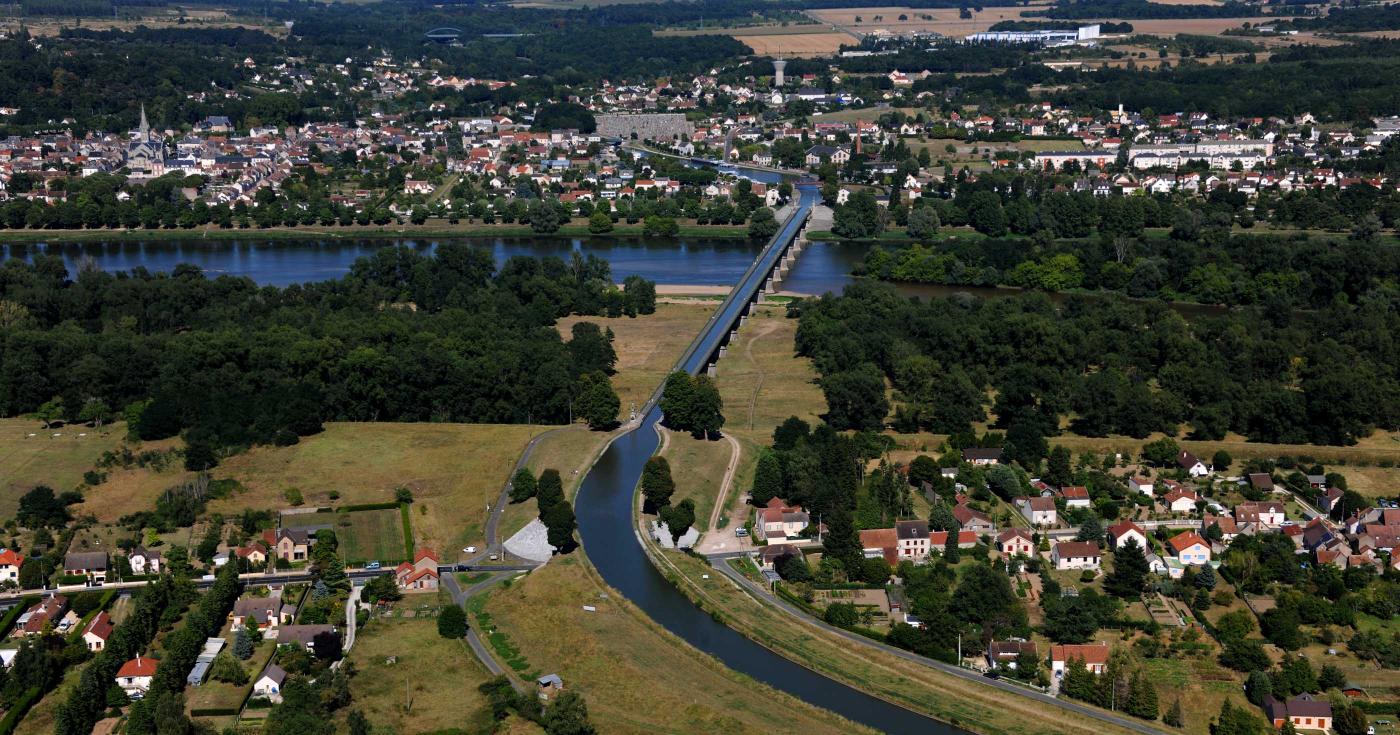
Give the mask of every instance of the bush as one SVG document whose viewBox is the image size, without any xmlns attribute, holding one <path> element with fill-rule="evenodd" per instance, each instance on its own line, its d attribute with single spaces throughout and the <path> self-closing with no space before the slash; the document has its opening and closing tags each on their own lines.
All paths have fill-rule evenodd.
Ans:
<svg viewBox="0 0 1400 735">
<path fill-rule="evenodd" d="M 443 638 L 456 639 L 464 638 L 467 632 L 467 622 L 465 613 L 461 607 L 454 604 L 441 608 L 437 621 L 438 632 Z"/>
</svg>

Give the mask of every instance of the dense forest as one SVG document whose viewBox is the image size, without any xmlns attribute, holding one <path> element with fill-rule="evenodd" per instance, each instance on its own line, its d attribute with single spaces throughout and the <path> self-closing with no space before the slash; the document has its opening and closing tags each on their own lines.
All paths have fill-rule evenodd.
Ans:
<svg viewBox="0 0 1400 735">
<path fill-rule="evenodd" d="M 610 338 L 596 330 L 575 331 L 575 342 L 565 342 L 552 325 L 565 314 L 639 314 L 655 310 L 651 284 L 630 277 L 626 293 L 613 286 L 607 261 L 511 258 L 496 272 L 490 254 L 461 243 L 443 243 L 432 258 L 407 248 L 386 248 L 356 262 L 345 279 L 280 288 L 259 287 L 247 278 L 206 278 L 193 266 L 180 266 L 172 274 L 108 273 L 86 268 L 72 278 L 56 256 L 39 256 L 32 265 L 13 259 L 0 266 L 0 416 L 38 411 L 47 419 L 91 419 L 123 413 L 137 437 L 158 438 L 183 432 L 191 448 L 186 464 L 212 464 L 221 450 L 256 443 L 293 443 L 328 420 L 382 421 L 565 422 L 574 393 L 596 385 L 596 373 L 610 373 L 610 344 L 574 344 Z"/>
<path fill-rule="evenodd" d="M 1101 18 L 1149 19 L 1230 18 L 1258 16 L 1262 14 L 1261 6 L 1232 0 L 1222 3 L 1180 4 L 1153 3 L 1146 0 L 1059 0 L 1048 10 L 1027 12 L 1026 15 L 1041 15 L 1058 19 L 1080 19 L 1089 20 Z"/>
<path fill-rule="evenodd" d="M 262 32 L 239 28 L 159 30 L 142 28 L 129 32 L 66 29 L 60 39 L 48 39 L 37 47 L 23 34 L 0 42 L 0 98 L 19 109 L 18 114 L 6 118 L 5 125 L 14 130 L 53 126 L 71 116 L 78 124 L 71 127 L 78 133 L 91 129 L 124 130 L 136 127 L 139 107 L 143 102 L 154 125 L 190 125 L 209 115 L 227 115 L 239 121 L 249 117 L 269 123 L 301 122 L 306 116 L 302 108 L 325 106 L 343 116 L 346 103 L 327 92 L 326 100 L 309 93 L 301 98 L 285 93 L 251 93 L 241 99 L 227 99 L 221 94 L 209 98 L 191 91 L 239 88 L 257 72 L 234 63 L 248 56 L 281 55 L 282 42 Z"/>
<path fill-rule="evenodd" d="M 1040 294 L 983 300 L 951 298 L 921 302 L 900 297 L 891 285 L 865 281 L 847 287 L 845 295 L 806 300 L 791 307 L 800 320 L 796 344 L 800 354 L 813 358 L 829 407 L 828 421 L 838 428 L 875 429 L 885 424 L 889 410 L 884 381 L 894 384 L 895 427 L 957 434 L 994 414 L 996 427 L 1007 429 L 1008 455 L 1037 461 L 1046 454 L 1046 437 L 1057 435 L 1066 421 L 1077 434 L 1144 437 L 1155 430 L 1176 434 L 1184 424 L 1194 438 L 1219 439 L 1232 430 L 1258 442 L 1350 444 L 1375 429 L 1400 427 L 1400 342 L 1400 295 L 1389 289 L 1373 291 L 1356 306 L 1334 305 L 1316 311 L 1246 310 L 1188 321 L 1161 302 L 1140 303 L 1106 296 L 1067 297 L 1059 307 Z"/>
<path fill-rule="evenodd" d="M 1342 33 L 1400 29 L 1400 6 L 1383 4 L 1357 8 L 1333 7 L 1325 16 L 1310 18 L 1299 18 L 1288 22 L 1291 27 L 1300 30 L 1311 30 Z"/>
<path fill-rule="evenodd" d="M 1040 245 L 1028 240 L 956 239 L 930 247 L 916 246 L 897 250 L 871 249 L 859 272 L 886 280 L 954 285 L 981 286 L 997 285 L 1054 291 L 1081 289 L 1115 291 L 1135 297 L 1232 305 L 1258 304 L 1273 308 L 1323 308 L 1334 303 L 1358 303 L 1378 288 L 1391 292 L 1400 273 L 1400 249 L 1369 244 L 1353 240 L 1329 241 L 1300 235 L 1295 237 L 1237 235 L 1191 241 L 1161 237 L 1122 243 L 1097 239 L 1084 242 L 1058 241 Z"/>
<path fill-rule="evenodd" d="M 1188 64 L 1157 70 L 1103 69 L 1063 72 L 1056 84 L 1065 85 L 1051 96 L 1051 102 L 1079 109 L 1112 109 L 1122 102 L 1128 109 L 1169 111 L 1198 110 L 1220 117 L 1244 115 L 1265 116 L 1293 116 L 1309 111 L 1320 119 L 1360 122 L 1400 109 L 1400 41 L 1372 40 L 1326 48 L 1299 46 L 1278 51 L 1266 63 L 1218 65 Z"/>
</svg>

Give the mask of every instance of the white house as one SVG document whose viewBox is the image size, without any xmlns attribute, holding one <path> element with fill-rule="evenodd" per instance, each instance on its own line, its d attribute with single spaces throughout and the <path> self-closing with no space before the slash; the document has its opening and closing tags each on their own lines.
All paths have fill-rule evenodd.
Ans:
<svg viewBox="0 0 1400 735">
<path fill-rule="evenodd" d="M 1095 644 L 1067 645 L 1051 645 L 1051 663 L 1052 675 L 1057 679 L 1063 676 L 1069 662 L 1076 659 L 1082 661 L 1091 673 L 1100 674 L 1106 669 L 1110 652 L 1107 644 L 1103 643 Z"/>
<path fill-rule="evenodd" d="M 159 553 L 150 551 L 142 547 L 138 546 L 129 554 L 128 559 L 133 573 L 138 575 L 155 574 L 160 573 L 162 559 Z"/>
<path fill-rule="evenodd" d="M 1057 524 L 1057 510 L 1053 498 L 1038 496 L 1034 497 L 1021 497 L 1016 499 L 1015 504 L 1029 523 L 1036 526 L 1051 526 Z"/>
<path fill-rule="evenodd" d="M 19 571 L 25 558 L 16 551 L 5 549 L 0 553 L 0 583 L 7 582 L 14 582 L 18 587 L 18 581 Z"/>
<path fill-rule="evenodd" d="M 781 498 L 772 498 L 765 507 L 757 511 L 754 526 L 755 536 L 761 539 L 782 541 L 797 538 L 810 523 L 810 515 L 800 506 L 788 506 Z"/>
<path fill-rule="evenodd" d="M 1101 568 L 1101 554 L 1098 544 L 1094 542 L 1059 542 L 1052 548 L 1052 560 L 1058 570 L 1083 569 L 1097 570 Z"/>
<path fill-rule="evenodd" d="M 1210 468 L 1188 451 L 1182 450 L 1178 456 L 1177 461 L 1178 466 L 1185 471 L 1192 477 L 1200 477 L 1209 474 Z"/>
<path fill-rule="evenodd" d="M 1035 546 L 1031 534 L 1028 530 L 1020 528 L 1012 528 L 1004 531 L 997 537 L 997 546 L 1000 553 L 1010 558 L 1017 555 L 1032 556 L 1035 550 Z"/>
<path fill-rule="evenodd" d="M 281 690 L 286 677 L 286 672 L 275 664 L 269 664 L 254 684 L 252 696 L 256 698 L 264 698 L 274 703 L 280 703 L 282 699 Z"/>
<path fill-rule="evenodd" d="M 1171 513 L 1193 513 L 1196 508 L 1196 504 L 1199 498 L 1195 492 L 1189 489 L 1179 489 L 1168 493 L 1163 499 L 1163 503 Z"/>
<path fill-rule="evenodd" d="M 1149 549 L 1144 529 L 1130 521 L 1123 521 L 1108 527 L 1108 534 L 1114 548 L 1121 548 L 1130 539 L 1136 540 L 1139 547 L 1145 552 Z"/>
<path fill-rule="evenodd" d="M 1129 479 L 1129 490 L 1141 493 L 1149 496 L 1153 494 L 1154 483 L 1152 479 L 1139 476 L 1134 476 Z"/>
<path fill-rule="evenodd" d="M 149 658 L 144 658 L 138 654 L 137 658 L 128 661 L 121 666 L 115 678 L 116 684 L 132 699 L 141 699 L 149 689 L 151 685 L 157 669 L 157 662 Z"/>
<path fill-rule="evenodd" d="M 1263 502 L 1248 502 L 1237 505 L 1235 509 L 1235 519 L 1237 523 L 1251 523 L 1268 528 L 1276 528 L 1282 525 L 1286 517 L 1283 503 L 1276 501 L 1265 501 Z"/>
<path fill-rule="evenodd" d="M 102 610 L 93 618 L 83 630 L 83 641 L 89 651 L 96 653 L 104 649 L 106 643 L 112 632 L 114 627 L 110 617 L 106 612 Z"/>
</svg>

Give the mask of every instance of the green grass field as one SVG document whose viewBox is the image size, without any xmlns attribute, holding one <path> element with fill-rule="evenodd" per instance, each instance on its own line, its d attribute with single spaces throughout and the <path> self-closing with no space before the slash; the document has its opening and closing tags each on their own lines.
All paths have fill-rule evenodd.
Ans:
<svg viewBox="0 0 1400 735">
<path fill-rule="evenodd" d="M 354 564 L 376 560 L 387 566 L 406 560 L 401 518 L 399 509 L 387 509 L 347 512 L 320 512 L 312 514 L 283 516 L 283 527 L 302 528 L 328 524 L 336 534 L 340 555 L 347 563 Z"/>
</svg>

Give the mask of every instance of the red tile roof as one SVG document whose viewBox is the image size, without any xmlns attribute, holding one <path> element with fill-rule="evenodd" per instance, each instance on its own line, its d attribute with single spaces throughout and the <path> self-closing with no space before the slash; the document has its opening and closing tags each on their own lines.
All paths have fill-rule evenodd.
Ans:
<svg viewBox="0 0 1400 735">
<path fill-rule="evenodd" d="M 157 668 L 157 661 L 151 658 L 138 656 L 137 658 L 128 661 L 122 665 L 117 674 L 118 677 L 131 677 L 154 676 Z"/>
</svg>

